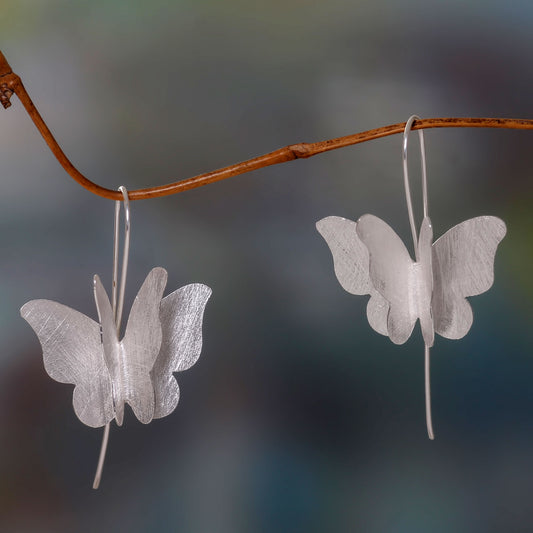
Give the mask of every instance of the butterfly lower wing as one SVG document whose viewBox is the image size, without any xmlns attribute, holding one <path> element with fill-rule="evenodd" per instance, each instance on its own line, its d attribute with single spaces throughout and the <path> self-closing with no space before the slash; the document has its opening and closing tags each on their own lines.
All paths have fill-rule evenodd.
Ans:
<svg viewBox="0 0 533 533">
<path fill-rule="evenodd" d="M 173 292 L 161 301 L 160 316 L 163 336 L 160 351 L 151 373 L 155 396 L 155 409 L 154 418 L 161 418 L 171 413 L 175 408 L 179 400 L 179 388 L 173 373 L 185 370 L 193 366 L 200 356 L 202 345 L 202 326 L 204 310 L 212 291 L 208 286 L 201 284 L 190 284 Z"/>
<path fill-rule="evenodd" d="M 161 300 L 167 280 L 167 273 L 165 269 L 157 267 L 151 270 L 140 289 L 134 301 L 128 320 L 124 337 L 120 344 L 123 352 L 125 361 L 123 377 L 124 383 L 124 399 L 131 407 L 137 418 L 143 423 L 148 423 L 153 419 L 155 406 L 154 391 L 150 373 L 161 349 L 162 335 L 160 312 Z"/>
<path fill-rule="evenodd" d="M 413 286 L 415 281 L 414 264 L 404 244 L 391 227 L 382 220 L 372 215 L 363 215 L 357 222 L 357 234 L 369 253 L 369 267 L 370 279 L 374 288 L 389 304 L 387 323 L 387 334 L 394 343 L 402 344 L 410 337 L 415 323 L 418 317 L 417 312 L 416 292 Z"/>
<path fill-rule="evenodd" d="M 340 284 L 347 292 L 357 295 L 364 295 L 369 294 L 371 297 L 367 306 L 367 317 L 372 328 L 381 334 L 387 335 L 387 317 L 389 308 L 388 304 L 374 288 L 369 275 L 369 255 L 367 249 L 358 236 L 356 229 L 357 223 L 341 217 L 330 216 L 316 222 L 317 229 L 327 243 L 333 257 L 335 274 Z"/>
<path fill-rule="evenodd" d="M 59 303 L 47 300 L 32 300 L 21 307 L 21 315 L 29 324 L 35 332 L 42 346 L 45 369 L 52 379 L 62 383 L 74 384 L 73 404 L 76 415 L 85 424 L 92 427 L 99 427 L 108 423 L 114 416 L 110 375 L 105 363 L 101 341 L 99 324 L 81 313 Z"/>
<path fill-rule="evenodd" d="M 481 216 L 466 221 L 453 227 L 434 243 L 432 249 L 432 257 L 434 277 L 432 308 L 436 332 L 447 338 L 454 339 L 462 338 L 470 329 L 473 319 L 471 307 L 465 298 L 483 293 L 491 287 L 494 279 L 494 262 L 497 246 L 506 234 L 506 225 L 501 219 L 491 216 Z"/>
</svg>

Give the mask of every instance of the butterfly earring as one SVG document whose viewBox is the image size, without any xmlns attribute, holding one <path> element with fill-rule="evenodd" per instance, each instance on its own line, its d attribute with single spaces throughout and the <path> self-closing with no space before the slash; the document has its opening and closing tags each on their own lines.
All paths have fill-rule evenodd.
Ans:
<svg viewBox="0 0 533 533">
<path fill-rule="evenodd" d="M 196 283 L 184 286 L 163 298 L 167 277 L 166 269 L 156 267 L 149 272 L 133 303 L 122 340 L 120 340 L 120 328 L 128 263 L 130 232 L 130 215 L 128 195 L 125 187 L 119 187 L 123 195 L 125 224 L 120 286 L 118 282 L 118 252 L 120 201 L 115 202 L 112 297 L 110 301 L 99 277 L 95 274 L 93 287 L 99 323 L 81 313 L 59 303 L 47 300 L 32 300 L 21 307 L 21 315 L 35 331 L 42 347 L 45 370 L 56 381 L 75 385 L 73 396 L 73 408 L 80 421 L 92 428 L 105 426 L 103 440 L 93 487 L 99 487 L 109 435 L 110 423 L 114 418 L 120 427 L 123 422 L 125 403 L 129 404 L 136 417 L 145 424 L 168 415 L 176 408 L 179 398 L 179 387 L 172 373 L 188 369 L 198 360 L 202 345 L 202 323 L 205 306 L 212 290 L 205 285 Z"/>
<path fill-rule="evenodd" d="M 317 222 L 316 226 L 330 248 L 338 281 L 345 290 L 356 295 L 371 295 L 367 307 L 367 316 L 370 326 L 379 333 L 388 337 L 396 344 L 404 344 L 412 333 L 415 323 L 419 319 L 425 347 L 425 388 L 426 422 L 429 439 L 434 439 L 431 414 L 430 383 L 430 349 L 433 345 L 435 332 L 448 339 L 459 339 L 466 335 L 473 323 L 473 312 L 466 297 L 478 295 L 488 290 L 494 281 L 494 261 L 497 247 L 507 232 L 504 221 L 492 216 L 482 216 L 467 220 L 453 227 L 432 244 L 433 234 L 428 211 L 426 166 L 423 130 L 419 130 L 422 166 L 423 220 L 417 237 L 408 177 L 407 156 L 408 137 L 414 121 L 420 117 L 413 116 L 407 121 L 404 133 L 402 154 L 404 182 L 409 219 L 415 252 L 414 262 L 402 241 L 389 225 L 382 220 L 370 214 L 363 215 L 357 222 L 334 216 L 327 217 Z"/>
</svg>

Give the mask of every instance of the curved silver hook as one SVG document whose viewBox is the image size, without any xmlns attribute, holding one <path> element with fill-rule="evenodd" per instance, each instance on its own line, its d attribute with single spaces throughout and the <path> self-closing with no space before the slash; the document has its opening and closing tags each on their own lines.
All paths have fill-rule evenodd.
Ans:
<svg viewBox="0 0 533 533">
<path fill-rule="evenodd" d="M 415 120 L 420 120 L 420 116 L 412 115 L 407 122 L 404 130 L 402 150 L 403 173 L 404 177 L 404 185 L 406 197 L 409 219 L 413 240 L 415 251 L 417 248 L 417 233 L 415 223 L 410 188 L 409 183 L 407 157 L 408 140 L 410 131 Z M 425 147 L 423 129 L 418 130 L 421 154 L 422 185 L 423 199 L 423 214 L 424 218 L 428 216 L 427 181 L 426 164 Z"/>
<path fill-rule="evenodd" d="M 124 186 L 120 186 L 118 190 L 122 193 L 124 205 L 124 239 L 120 285 L 118 281 L 119 232 L 119 227 L 120 209 L 121 201 L 115 201 L 114 226 L 113 261 L 112 294 L 112 309 L 115 320 L 118 338 L 120 338 L 120 328 L 123 306 L 129 254 L 130 232 L 130 226 L 131 218 L 130 213 L 128 192 Z M 110 423 L 105 424 L 97 468 L 93 484 L 93 489 L 97 489 L 100 484 L 106 452 L 108 444 L 110 429 Z M 117 303 L 117 287 L 119 284 L 118 297 Z"/>
<path fill-rule="evenodd" d="M 124 186 L 120 186 L 118 190 L 122 193 L 124 205 L 124 240 L 122 260 L 122 265 L 118 295 L 118 304 L 117 300 L 118 271 L 119 237 L 119 218 L 121 201 L 115 201 L 114 237 L 113 256 L 113 272 L 112 295 L 112 303 L 116 326 L 120 339 L 120 329 L 123 307 L 124 296 L 128 264 L 130 236 L 130 225 L 131 219 L 129 203 L 129 198 L 127 190 Z"/>
</svg>

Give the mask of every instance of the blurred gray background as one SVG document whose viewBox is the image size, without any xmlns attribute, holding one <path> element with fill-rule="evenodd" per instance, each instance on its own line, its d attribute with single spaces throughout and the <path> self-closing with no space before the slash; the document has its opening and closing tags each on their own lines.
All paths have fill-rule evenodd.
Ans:
<svg viewBox="0 0 533 533">
<path fill-rule="evenodd" d="M 0 234 L 2 253 L 0 264 L 0 513 L 3 532 L 161 531 L 200 532 L 513 532 L 533 530 L 533 353 L 533 225 L 533 132 L 469 129 L 429 130 L 426 134 L 430 208 L 436 236 L 469 217 L 491 214 L 505 219 L 509 233 L 497 251 L 495 287 L 472 300 L 475 317 L 470 334 L 458 342 L 438 337 L 433 351 L 432 379 L 436 441 L 427 440 L 424 418 L 422 342 L 418 327 L 406 345 L 396 346 L 370 329 L 365 317 L 366 298 L 345 293 L 334 276 L 330 254 L 314 223 L 328 214 L 352 219 L 369 212 L 383 218 L 411 245 L 403 190 L 399 135 L 262 170 L 168 198 L 133 203 L 131 252 L 125 311 L 150 268 L 163 265 L 169 272 L 168 292 L 191 282 L 206 282 L 214 291 L 205 313 L 203 353 L 195 367 L 179 376 L 181 403 L 172 415 L 143 427 L 128 410 L 124 427 L 113 426 L 101 490 L 90 489 L 102 433 L 80 424 L 72 409 L 72 387 L 54 382 L 45 373 L 37 337 L 19 315 L 19 307 L 32 298 L 51 298 L 96 318 L 91 277 L 97 272 L 109 288 L 112 257 L 113 202 L 89 194 L 63 173 L 15 96 L 10 110 L 0 112 Z M 110 188 L 151 186 L 182 179 L 298 142 L 322 140 L 406 120 L 413 112 L 423 117 L 456 116 L 530 117 L 533 76 L 533 5 L 530 1 L 332 0 L 321 3 L 299 1 L 132 1 L 3 0 L 0 9 L 1 48 L 69 157 L 91 179 Z M 417 149 L 413 149 L 413 186 L 418 200 Z"/>
</svg>

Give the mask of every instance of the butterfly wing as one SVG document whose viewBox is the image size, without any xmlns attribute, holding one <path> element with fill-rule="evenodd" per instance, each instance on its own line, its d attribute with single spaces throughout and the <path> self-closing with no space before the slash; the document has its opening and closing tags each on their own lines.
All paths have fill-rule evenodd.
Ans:
<svg viewBox="0 0 533 533">
<path fill-rule="evenodd" d="M 123 398 L 131 407 L 137 418 L 144 424 L 148 423 L 152 420 L 154 413 L 154 391 L 150 374 L 161 347 L 162 336 L 160 316 L 160 305 L 167 279 L 167 271 L 160 267 L 150 270 L 134 301 L 128 320 L 124 337 L 120 344 L 124 364 L 122 376 L 123 384 Z"/>
<path fill-rule="evenodd" d="M 94 296 L 100 322 L 103 351 L 103 356 L 111 378 L 112 388 L 112 395 L 116 421 L 119 426 L 122 425 L 124 410 L 123 385 L 122 369 L 124 365 L 122 352 L 120 346 L 112 308 L 107 294 L 98 275 L 94 275 Z"/>
<path fill-rule="evenodd" d="M 432 308 L 436 332 L 447 338 L 454 339 L 462 338 L 470 329 L 473 319 L 471 307 L 465 298 L 483 293 L 491 287 L 494 279 L 494 262 L 497 246 L 506 234 L 506 225 L 501 219 L 491 216 L 481 216 L 466 221 L 453 227 L 434 243 L 432 249 L 433 274 L 434 278 Z"/>
<path fill-rule="evenodd" d="M 208 286 L 201 284 L 190 284 L 173 292 L 161 301 L 160 315 L 163 337 L 159 354 L 156 360 L 151 373 L 155 394 L 155 409 L 154 418 L 161 418 L 171 413 L 175 408 L 179 400 L 179 387 L 172 373 L 185 370 L 193 366 L 200 356 L 202 344 L 202 326 L 204 310 L 212 291 Z"/>
<path fill-rule="evenodd" d="M 416 276 L 414 264 L 402 241 L 389 225 L 377 217 L 368 214 L 362 216 L 357 223 L 356 231 L 361 241 L 367 249 L 369 254 L 369 269 L 370 279 L 373 286 L 389 304 L 389 309 L 387 321 L 387 334 L 395 344 L 403 344 L 410 336 L 418 316 L 418 307 L 416 285 Z"/>
<path fill-rule="evenodd" d="M 61 304 L 47 300 L 32 300 L 21 307 L 21 315 L 29 324 L 35 332 L 42 347 L 45 370 L 53 380 L 63 383 L 74 384 L 73 401 L 74 410 L 81 422 L 92 427 L 99 427 L 108 423 L 114 416 L 110 375 L 105 363 L 99 324 L 81 313 Z"/>
<path fill-rule="evenodd" d="M 357 295 L 364 295 L 369 294 L 371 297 L 367 306 L 367 317 L 372 328 L 381 334 L 387 335 L 387 317 L 389 308 L 388 304 L 374 288 L 370 279 L 369 270 L 369 255 L 367 249 L 358 236 L 357 231 L 357 223 L 341 217 L 330 216 L 316 222 L 317 229 L 327 243 L 333 257 L 335 274 L 340 284 L 347 292 Z"/>
<path fill-rule="evenodd" d="M 427 347 L 432 347 L 434 343 L 434 327 L 431 309 L 432 291 L 433 293 L 432 247 L 433 233 L 430 219 L 426 216 L 422 222 L 418 240 L 417 253 L 417 264 L 414 268 L 418 270 L 417 278 L 417 290 L 418 316 L 420 321 L 420 325 L 424 341 Z"/>
</svg>

